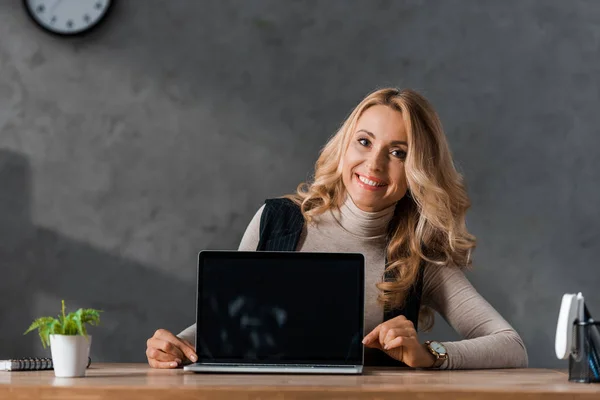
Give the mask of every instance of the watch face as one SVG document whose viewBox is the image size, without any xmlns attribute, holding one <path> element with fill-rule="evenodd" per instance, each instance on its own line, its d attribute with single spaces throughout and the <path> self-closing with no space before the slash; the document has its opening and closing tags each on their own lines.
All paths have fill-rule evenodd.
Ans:
<svg viewBox="0 0 600 400">
<path fill-rule="evenodd" d="M 430 347 L 439 354 L 446 354 L 446 350 L 444 346 L 440 343 L 435 341 L 433 341 L 430 343 Z"/>
<path fill-rule="evenodd" d="M 24 0 L 25 7 L 32 19 L 39 25 L 46 30 L 59 35 L 75 35 L 89 30 L 100 22 L 105 16 L 111 5 L 111 0 Z"/>
</svg>

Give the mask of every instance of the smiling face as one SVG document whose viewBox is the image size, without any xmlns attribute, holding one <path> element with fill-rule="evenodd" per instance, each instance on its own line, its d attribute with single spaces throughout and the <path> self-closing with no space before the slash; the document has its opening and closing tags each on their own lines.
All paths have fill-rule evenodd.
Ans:
<svg viewBox="0 0 600 400">
<path fill-rule="evenodd" d="M 342 180 L 349 195 L 355 204 L 363 211 L 373 212 L 382 210 L 398 202 L 407 193 L 407 182 L 405 170 L 405 161 L 408 150 L 409 142 L 401 112 L 384 105 L 377 105 L 366 109 L 358 119 L 355 130 L 351 134 L 350 141 L 342 160 Z"/>
</svg>

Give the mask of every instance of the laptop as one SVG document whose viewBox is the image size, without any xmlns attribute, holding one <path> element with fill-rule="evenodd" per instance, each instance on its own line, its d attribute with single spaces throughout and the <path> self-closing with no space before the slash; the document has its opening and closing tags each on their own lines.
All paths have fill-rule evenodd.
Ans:
<svg viewBox="0 0 600 400">
<path fill-rule="evenodd" d="M 270 252 L 244 251 L 201 251 L 199 255 L 198 273 L 196 350 L 198 362 L 184 367 L 185 370 L 197 372 L 278 373 L 358 374 L 363 372 L 364 357 L 363 344 L 364 278 L 364 258 L 362 254 L 345 253 Z"/>
</svg>

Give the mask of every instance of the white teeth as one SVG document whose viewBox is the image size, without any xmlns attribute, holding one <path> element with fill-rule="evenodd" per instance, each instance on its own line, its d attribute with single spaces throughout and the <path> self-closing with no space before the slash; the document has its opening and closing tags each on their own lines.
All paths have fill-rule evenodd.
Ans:
<svg viewBox="0 0 600 400">
<path fill-rule="evenodd" d="M 359 175 L 359 177 L 358 175 L 360 181 L 371 186 L 375 187 L 386 186 L 383 184 L 378 184 L 375 182 L 367 179 Z"/>
</svg>

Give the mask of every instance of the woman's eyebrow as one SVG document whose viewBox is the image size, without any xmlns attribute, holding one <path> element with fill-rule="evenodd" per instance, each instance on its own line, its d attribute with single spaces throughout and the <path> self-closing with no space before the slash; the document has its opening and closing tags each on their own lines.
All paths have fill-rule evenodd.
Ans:
<svg viewBox="0 0 600 400">
<path fill-rule="evenodd" d="M 405 141 L 393 141 L 389 144 L 394 145 L 403 145 L 408 147 L 408 143 Z M 366 133 L 369 136 L 374 139 L 375 139 L 375 135 L 371 132 L 364 129 L 361 129 L 357 131 L 357 133 L 362 132 Z"/>
</svg>

